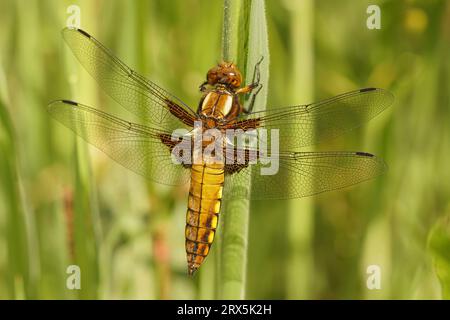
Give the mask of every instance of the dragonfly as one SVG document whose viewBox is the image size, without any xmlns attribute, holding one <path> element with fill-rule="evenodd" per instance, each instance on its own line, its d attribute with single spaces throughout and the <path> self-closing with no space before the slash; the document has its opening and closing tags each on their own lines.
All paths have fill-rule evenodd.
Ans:
<svg viewBox="0 0 450 320">
<path fill-rule="evenodd" d="M 255 65 L 253 80 L 250 84 L 244 84 L 242 74 L 234 63 L 222 61 L 207 72 L 206 79 L 200 86 L 201 98 L 198 106 L 194 109 L 155 83 L 133 70 L 91 35 L 79 28 L 64 28 L 61 35 L 76 58 L 110 97 L 138 118 L 138 122 L 131 122 L 83 104 L 69 100 L 56 100 L 47 105 L 50 115 L 123 166 L 155 182 L 168 185 L 189 185 L 185 232 L 185 244 L 188 274 L 193 275 L 204 262 L 209 253 L 217 230 L 222 201 L 232 198 L 246 198 L 251 200 L 300 198 L 347 187 L 383 174 L 386 170 L 386 164 L 382 159 L 366 152 L 321 152 L 299 151 L 303 148 L 336 137 L 365 123 L 380 113 L 392 104 L 394 97 L 390 92 L 379 88 L 365 88 L 349 92 L 315 103 L 268 109 L 264 111 L 253 111 L 256 96 L 261 88 L 259 67 L 262 60 Z M 268 152 L 258 152 L 255 159 L 251 159 L 250 154 L 254 154 L 254 145 L 237 143 L 232 139 L 223 139 L 217 148 L 232 150 L 218 160 L 213 153 L 192 161 L 196 150 L 205 151 L 211 143 L 215 143 L 221 139 L 206 139 L 193 151 L 182 151 L 184 161 L 174 161 L 174 152 L 185 140 L 191 146 L 194 136 L 202 137 L 208 129 L 214 129 L 222 133 L 232 130 L 244 134 L 251 131 L 257 133 L 263 130 L 277 130 L 277 148 L 272 156 L 276 156 L 278 167 L 276 174 L 260 174 L 269 156 Z M 233 188 L 233 185 L 251 182 L 249 188 Z M 263 139 L 256 137 L 270 148 L 274 144 Z M 242 102 L 244 96 L 249 102 L 246 108 Z M 185 134 L 174 135 L 181 128 Z M 235 161 L 239 154 L 241 161 Z"/>
</svg>

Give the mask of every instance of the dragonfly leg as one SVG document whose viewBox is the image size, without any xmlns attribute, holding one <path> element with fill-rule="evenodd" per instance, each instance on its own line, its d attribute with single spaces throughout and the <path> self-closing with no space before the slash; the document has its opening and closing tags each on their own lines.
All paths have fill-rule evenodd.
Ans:
<svg viewBox="0 0 450 320">
<path fill-rule="evenodd" d="M 251 84 L 244 87 L 236 91 L 237 94 L 246 94 L 251 92 L 255 89 L 258 89 L 252 94 L 251 98 L 250 103 L 247 109 L 248 110 L 244 110 L 245 113 L 249 113 L 252 111 L 257 94 L 259 93 L 262 88 L 262 84 L 260 84 L 260 65 L 262 62 L 265 56 L 261 56 L 260 60 L 255 64 L 253 76 Z"/>
<path fill-rule="evenodd" d="M 206 86 L 208 83 L 208 81 L 206 81 L 202 83 L 199 87 L 200 92 L 206 92 L 207 88 L 206 90 Z"/>
<path fill-rule="evenodd" d="M 263 86 L 262 84 L 259 84 L 256 91 L 252 94 L 250 102 L 247 109 L 243 111 L 246 113 L 251 113 L 253 109 L 257 94 L 260 92 Z"/>
<path fill-rule="evenodd" d="M 262 62 L 264 58 L 264 56 L 261 56 L 260 60 L 255 64 L 253 76 L 252 83 L 258 83 L 259 85 L 260 77 L 260 65 Z"/>
</svg>

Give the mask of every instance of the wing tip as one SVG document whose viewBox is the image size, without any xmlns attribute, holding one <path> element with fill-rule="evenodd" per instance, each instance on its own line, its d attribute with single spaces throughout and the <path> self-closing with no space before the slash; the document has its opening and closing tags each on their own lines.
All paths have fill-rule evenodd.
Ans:
<svg viewBox="0 0 450 320">
<path fill-rule="evenodd" d="M 47 111 L 51 113 L 53 109 L 59 105 L 63 104 L 75 106 L 79 106 L 79 104 L 78 103 L 71 100 L 67 100 L 63 99 L 64 100 L 55 100 L 50 102 L 47 106 Z"/>
<path fill-rule="evenodd" d="M 373 154 L 366 152 L 354 152 L 355 155 L 367 158 L 370 158 L 374 160 L 380 167 L 381 168 L 379 176 L 387 172 L 388 170 L 388 166 L 386 162 L 381 158 L 380 158 Z"/>
<path fill-rule="evenodd" d="M 48 106 L 51 106 L 56 104 L 60 104 L 60 103 L 73 105 L 77 106 L 80 105 L 76 102 L 71 100 L 65 99 L 61 99 L 57 100 L 54 100 L 49 103 Z"/>
<path fill-rule="evenodd" d="M 388 106 L 394 102 L 395 98 L 394 94 L 386 89 L 374 87 L 369 87 L 360 89 L 359 90 L 358 92 L 363 93 L 368 92 L 377 91 L 381 93 L 384 93 L 385 96 L 389 98 L 390 102 L 387 104 Z"/>
<path fill-rule="evenodd" d="M 360 92 L 367 92 L 376 90 L 378 89 L 373 87 L 369 87 L 367 88 L 363 88 L 358 91 Z"/>
<path fill-rule="evenodd" d="M 376 156 L 370 153 L 364 152 L 355 152 L 356 155 L 361 156 L 370 157 L 374 157 Z"/>
<path fill-rule="evenodd" d="M 78 106 L 78 103 L 71 100 L 59 100 L 63 103 L 68 104 L 76 106 Z"/>
<path fill-rule="evenodd" d="M 75 27 L 65 27 L 62 31 L 63 34 L 67 32 L 74 31 L 75 31 L 88 38 L 92 38 L 92 36 L 87 32 L 82 29 Z"/>
</svg>

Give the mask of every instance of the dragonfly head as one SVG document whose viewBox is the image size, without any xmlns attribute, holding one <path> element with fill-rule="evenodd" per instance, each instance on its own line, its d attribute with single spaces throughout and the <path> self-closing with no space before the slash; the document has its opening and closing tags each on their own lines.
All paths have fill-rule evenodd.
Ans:
<svg viewBox="0 0 450 320">
<path fill-rule="evenodd" d="M 207 84 L 214 86 L 220 84 L 225 85 L 233 89 L 240 88 L 242 81 L 242 75 L 237 67 L 234 63 L 226 62 L 221 62 L 216 66 L 210 69 L 207 74 Z"/>
</svg>

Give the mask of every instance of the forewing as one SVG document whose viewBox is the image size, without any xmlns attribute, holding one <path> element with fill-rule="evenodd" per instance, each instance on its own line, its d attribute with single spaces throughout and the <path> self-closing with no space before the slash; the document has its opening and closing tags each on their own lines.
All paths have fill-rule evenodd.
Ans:
<svg viewBox="0 0 450 320">
<path fill-rule="evenodd" d="M 303 105 L 280 108 L 257 112 L 242 116 L 239 121 L 228 126 L 230 128 L 248 130 L 255 129 L 259 130 L 264 129 L 274 129 L 278 130 L 279 138 L 279 148 L 284 151 L 291 150 L 312 145 L 340 135 L 359 126 L 373 118 L 393 103 L 394 98 L 392 94 L 386 90 L 375 88 L 367 88 L 342 94 L 332 98 L 319 102 L 307 105 Z M 269 138 L 267 145 L 271 145 Z"/>
<path fill-rule="evenodd" d="M 186 104 L 151 81 L 140 75 L 129 67 L 123 62 L 112 54 L 110 50 L 105 47 L 98 41 L 83 30 L 74 28 L 64 28 L 62 34 L 64 39 L 76 57 L 83 66 L 107 93 L 115 100 L 125 108 L 136 115 L 146 123 L 150 123 L 168 131 L 186 126 L 192 126 L 195 118 L 195 114 Z"/>
</svg>

